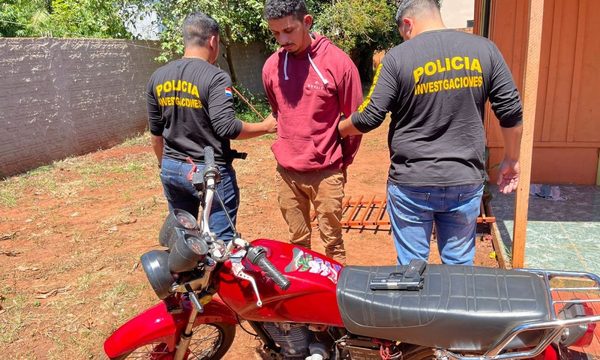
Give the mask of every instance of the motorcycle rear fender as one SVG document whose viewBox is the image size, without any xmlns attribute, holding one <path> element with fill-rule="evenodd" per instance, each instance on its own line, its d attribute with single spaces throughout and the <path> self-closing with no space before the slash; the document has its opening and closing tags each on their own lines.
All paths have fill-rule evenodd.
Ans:
<svg viewBox="0 0 600 360">
<path fill-rule="evenodd" d="M 182 311 L 175 313 L 168 313 L 166 302 L 162 302 L 148 309 L 130 320 L 115 331 L 104 343 L 104 351 L 110 359 L 126 354 L 144 345 L 155 343 L 163 343 L 167 344 L 169 351 L 174 351 L 181 333 L 186 327 L 192 305 L 188 301 L 184 301 Z M 194 324 L 213 323 L 222 323 L 237 324 L 236 315 L 218 298 L 213 298 L 211 302 L 205 305 L 203 313 L 199 313 Z"/>
</svg>

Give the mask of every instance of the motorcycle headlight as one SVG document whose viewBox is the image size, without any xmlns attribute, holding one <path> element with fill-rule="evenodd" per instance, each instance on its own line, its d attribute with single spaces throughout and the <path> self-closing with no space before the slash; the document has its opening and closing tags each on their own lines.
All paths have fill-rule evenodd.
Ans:
<svg viewBox="0 0 600 360">
<path fill-rule="evenodd" d="M 146 253 L 141 256 L 141 263 L 148 280 L 159 299 L 163 300 L 171 294 L 171 287 L 175 280 L 170 272 L 168 263 L 169 253 L 163 250 L 153 250 Z"/>
</svg>

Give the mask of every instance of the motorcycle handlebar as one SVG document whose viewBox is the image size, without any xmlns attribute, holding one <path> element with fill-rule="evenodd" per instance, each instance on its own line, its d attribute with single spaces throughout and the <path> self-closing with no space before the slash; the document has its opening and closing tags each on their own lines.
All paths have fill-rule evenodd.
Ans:
<svg viewBox="0 0 600 360">
<path fill-rule="evenodd" d="M 210 146 L 206 146 L 205 148 L 204 146 L 204 162 L 206 167 L 211 167 L 215 165 L 214 149 Z"/>
<path fill-rule="evenodd" d="M 266 250 L 259 246 L 252 247 L 248 250 L 247 257 L 250 262 L 258 266 L 283 290 L 287 290 L 291 284 L 289 280 L 267 259 L 266 254 Z"/>
<path fill-rule="evenodd" d="M 203 173 L 204 182 L 205 184 L 205 188 L 210 188 L 220 182 L 220 171 L 218 166 L 216 165 L 215 160 L 214 149 L 210 146 L 205 146 L 204 149 L 204 161 L 205 165 Z"/>
</svg>

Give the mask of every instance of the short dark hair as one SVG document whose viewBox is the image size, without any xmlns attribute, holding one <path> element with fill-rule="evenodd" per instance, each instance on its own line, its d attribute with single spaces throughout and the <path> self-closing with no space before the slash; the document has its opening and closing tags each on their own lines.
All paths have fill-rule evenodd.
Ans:
<svg viewBox="0 0 600 360">
<path fill-rule="evenodd" d="M 219 25 L 213 18 L 201 12 L 195 12 L 188 15 L 184 20 L 182 32 L 185 47 L 204 46 L 210 37 L 219 34 Z"/>
<path fill-rule="evenodd" d="M 398 8 L 395 19 L 397 24 L 400 25 L 402 18 L 408 15 L 414 15 L 422 10 L 429 9 L 434 9 L 440 10 L 442 0 L 397 0 L 396 3 Z"/>
<path fill-rule="evenodd" d="M 302 20 L 308 13 L 307 7 L 304 0 L 268 0 L 265 2 L 264 15 L 267 20 L 277 19 L 289 16 L 293 16 L 297 19 Z"/>
</svg>

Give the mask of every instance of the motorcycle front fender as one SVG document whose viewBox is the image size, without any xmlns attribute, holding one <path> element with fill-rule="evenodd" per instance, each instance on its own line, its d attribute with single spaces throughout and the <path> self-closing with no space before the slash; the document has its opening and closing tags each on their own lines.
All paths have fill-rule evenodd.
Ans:
<svg viewBox="0 0 600 360">
<path fill-rule="evenodd" d="M 165 343 L 170 351 L 174 351 L 180 336 L 187 324 L 192 306 L 188 301 L 183 302 L 183 307 L 180 312 L 170 313 L 167 309 L 167 304 L 164 301 L 148 309 L 130 320 L 117 329 L 104 343 L 104 350 L 107 356 L 111 359 L 121 356 L 147 344 L 158 343 Z M 220 323 L 237 324 L 237 316 L 218 298 L 214 298 L 211 302 L 204 306 L 204 311 L 197 315 L 195 325 L 206 323 Z"/>
</svg>

